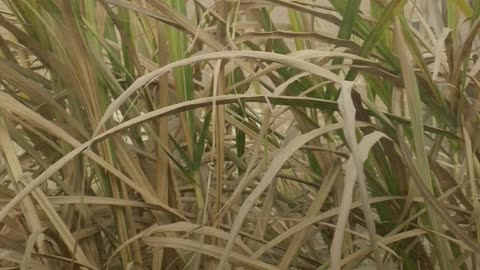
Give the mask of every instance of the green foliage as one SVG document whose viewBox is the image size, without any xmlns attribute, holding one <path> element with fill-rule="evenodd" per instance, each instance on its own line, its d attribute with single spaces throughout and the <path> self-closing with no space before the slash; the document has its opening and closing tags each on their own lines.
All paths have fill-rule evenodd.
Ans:
<svg viewBox="0 0 480 270">
<path fill-rule="evenodd" d="M 480 169 L 480 65 L 477 51 L 480 1 L 346 0 L 314 1 L 270 0 L 266 1 L 100 0 L 0 0 L 0 249 L 0 267 L 8 269 L 168 269 L 422 269 L 480 269 L 480 206 L 478 201 Z"/>
</svg>

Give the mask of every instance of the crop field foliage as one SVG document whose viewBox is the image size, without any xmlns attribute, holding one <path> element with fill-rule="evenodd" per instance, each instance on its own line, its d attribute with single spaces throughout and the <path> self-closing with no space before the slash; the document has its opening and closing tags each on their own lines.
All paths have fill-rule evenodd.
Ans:
<svg viewBox="0 0 480 270">
<path fill-rule="evenodd" d="M 52 0 L 0 0 L 0 269 L 142 269 L 201 270 L 292 269 L 337 270 L 343 269 L 480 270 L 480 210 L 479 206 L 480 150 L 480 0 Z"/>
</svg>

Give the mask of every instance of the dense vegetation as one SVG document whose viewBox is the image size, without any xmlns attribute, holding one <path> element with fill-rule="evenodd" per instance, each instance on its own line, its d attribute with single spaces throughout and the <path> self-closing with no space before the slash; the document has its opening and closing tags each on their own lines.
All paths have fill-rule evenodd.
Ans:
<svg viewBox="0 0 480 270">
<path fill-rule="evenodd" d="M 480 270 L 480 210 L 479 206 L 480 148 L 480 63 L 478 56 L 480 17 L 480 0 L 333 0 L 327 1 L 303 0 L 0 0 L 0 266 L 4 269 L 400 269 Z"/>
</svg>

